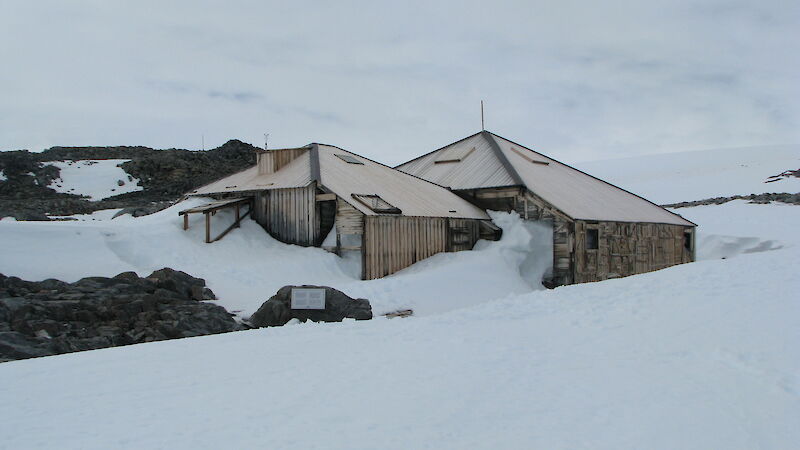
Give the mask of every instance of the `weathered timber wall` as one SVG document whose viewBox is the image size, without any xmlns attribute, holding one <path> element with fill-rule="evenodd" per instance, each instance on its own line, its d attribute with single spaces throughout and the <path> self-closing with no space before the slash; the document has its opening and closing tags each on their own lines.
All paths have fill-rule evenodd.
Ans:
<svg viewBox="0 0 800 450">
<path fill-rule="evenodd" d="M 575 221 L 575 251 L 574 255 L 575 269 L 574 277 L 576 283 L 598 281 L 611 278 L 615 278 L 662 269 L 674 265 L 694 261 L 693 249 L 684 247 L 684 232 L 691 233 L 690 242 L 694 243 L 693 228 L 676 225 L 645 223 L 611 222 L 595 222 Z M 587 229 L 596 229 L 598 233 L 598 249 L 586 249 L 586 233 Z"/>
<path fill-rule="evenodd" d="M 293 160 L 309 150 L 306 148 L 297 148 L 295 149 L 290 149 L 270 150 L 259 152 L 257 156 L 258 172 L 260 174 L 266 174 L 275 172 Z"/>
<path fill-rule="evenodd" d="M 319 226 L 316 215 L 315 193 L 316 189 L 314 183 L 304 188 L 280 189 L 258 192 L 256 196 L 254 214 L 255 220 L 260 224 L 274 237 L 282 242 L 306 246 L 316 245 L 319 238 Z"/>
<path fill-rule="evenodd" d="M 337 208 L 335 220 L 335 225 L 337 232 L 337 251 L 359 250 L 360 251 L 363 245 L 364 227 L 364 214 L 359 211 L 354 207 L 337 196 Z"/>
<path fill-rule="evenodd" d="M 363 270 L 365 279 L 376 279 L 396 272 L 426 258 L 441 252 L 467 250 L 472 248 L 478 239 L 479 231 L 479 221 L 471 219 L 457 219 L 422 217 L 386 216 L 364 216 L 364 265 Z"/>
<path fill-rule="evenodd" d="M 479 221 L 471 219 L 464 219 L 448 218 L 448 240 L 447 251 L 456 252 L 456 251 L 471 250 L 480 238 L 480 226 Z"/>
</svg>

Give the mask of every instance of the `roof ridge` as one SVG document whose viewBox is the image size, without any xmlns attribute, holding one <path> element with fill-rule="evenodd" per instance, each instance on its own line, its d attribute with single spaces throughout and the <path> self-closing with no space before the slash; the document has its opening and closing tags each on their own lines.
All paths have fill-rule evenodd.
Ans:
<svg viewBox="0 0 800 450">
<path fill-rule="evenodd" d="M 393 167 L 395 169 L 401 166 L 417 160 L 434 153 L 445 148 L 456 144 L 476 136 L 480 134 L 486 130 L 483 130 L 451 143 L 437 149 L 424 154 L 412 159 Z"/>
<path fill-rule="evenodd" d="M 484 130 L 480 133 L 490 145 L 495 155 L 516 184 L 527 186 L 522 179 L 516 169 L 503 152 L 494 138 L 494 134 L 488 131 Z"/>
</svg>

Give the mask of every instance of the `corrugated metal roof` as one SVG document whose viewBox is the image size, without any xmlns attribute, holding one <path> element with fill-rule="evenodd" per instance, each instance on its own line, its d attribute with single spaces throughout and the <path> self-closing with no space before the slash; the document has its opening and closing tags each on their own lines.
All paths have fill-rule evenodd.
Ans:
<svg viewBox="0 0 800 450">
<path fill-rule="evenodd" d="M 512 185 L 518 184 L 505 168 L 492 150 L 490 142 L 486 140 L 482 133 L 474 135 L 426 155 L 396 167 L 399 170 L 456 190 L 463 189 L 472 189 Z M 452 162 L 436 163 L 441 153 L 460 155 L 468 152 L 474 148 L 462 161 Z"/>
<path fill-rule="evenodd" d="M 304 187 L 311 183 L 310 160 L 309 152 L 307 151 L 276 172 L 268 174 L 259 175 L 257 165 L 216 181 L 191 192 L 190 195 L 205 195 L 215 193 L 222 193 L 252 191 L 275 189 Z"/>
<path fill-rule="evenodd" d="M 492 135 L 500 147 L 504 155 L 515 168 L 529 190 L 555 206 L 574 219 L 607 221 L 667 223 L 681 225 L 695 225 L 685 219 L 638 196 L 529 149 L 498 136 Z"/>
<path fill-rule="evenodd" d="M 336 147 L 319 144 L 320 184 L 367 215 L 377 215 L 374 211 L 352 197 L 352 194 L 374 194 L 401 210 L 403 216 L 444 217 L 484 219 L 490 218 L 484 211 L 442 187 L 399 171 Z M 364 165 L 347 163 L 335 155 L 349 155 L 361 161 Z"/>
<path fill-rule="evenodd" d="M 424 178 L 455 190 L 518 185 L 521 181 L 529 190 L 574 219 L 610 221 L 664 223 L 690 226 L 694 224 L 640 197 L 520 145 L 488 132 L 482 132 L 398 166 L 399 170 Z M 476 150 L 460 162 L 433 164 L 440 153 L 454 147 L 475 146 Z"/>
<path fill-rule="evenodd" d="M 401 210 L 403 216 L 440 217 L 490 219 L 485 211 L 473 205 L 445 188 L 370 160 L 361 156 L 333 146 L 313 143 L 306 152 L 276 172 L 259 176 L 257 166 L 242 171 L 195 190 L 189 194 L 194 195 L 304 187 L 316 179 L 315 168 L 319 170 L 319 184 L 337 195 L 363 213 L 369 215 L 379 215 L 363 203 L 353 198 L 352 194 L 375 195 Z M 348 163 L 338 155 L 356 159 L 363 164 Z"/>
</svg>

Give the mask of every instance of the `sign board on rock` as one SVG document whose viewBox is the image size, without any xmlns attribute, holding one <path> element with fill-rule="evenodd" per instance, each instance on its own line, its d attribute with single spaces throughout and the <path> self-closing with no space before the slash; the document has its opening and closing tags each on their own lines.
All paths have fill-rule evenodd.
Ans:
<svg viewBox="0 0 800 450">
<path fill-rule="evenodd" d="M 293 288 L 291 298 L 291 309 L 302 309 L 325 310 L 325 289 L 315 288 Z"/>
</svg>

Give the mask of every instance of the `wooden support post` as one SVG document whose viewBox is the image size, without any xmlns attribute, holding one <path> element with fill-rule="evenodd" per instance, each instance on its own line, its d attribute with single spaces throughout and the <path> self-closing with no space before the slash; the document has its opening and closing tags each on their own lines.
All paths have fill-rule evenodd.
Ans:
<svg viewBox="0 0 800 450">
<path fill-rule="evenodd" d="M 205 242 L 207 243 L 211 243 L 210 226 L 210 218 L 211 216 L 209 212 L 204 212 L 205 218 Z"/>
<path fill-rule="evenodd" d="M 238 204 L 236 204 L 235 211 L 235 216 L 237 227 L 240 227 L 239 223 L 240 221 L 240 205 Z"/>
<path fill-rule="evenodd" d="M 184 214 L 183 217 L 183 229 L 186 230 L 188 229 L 189 225 L 189 219 L 188 214 Z"/>
</svg>

